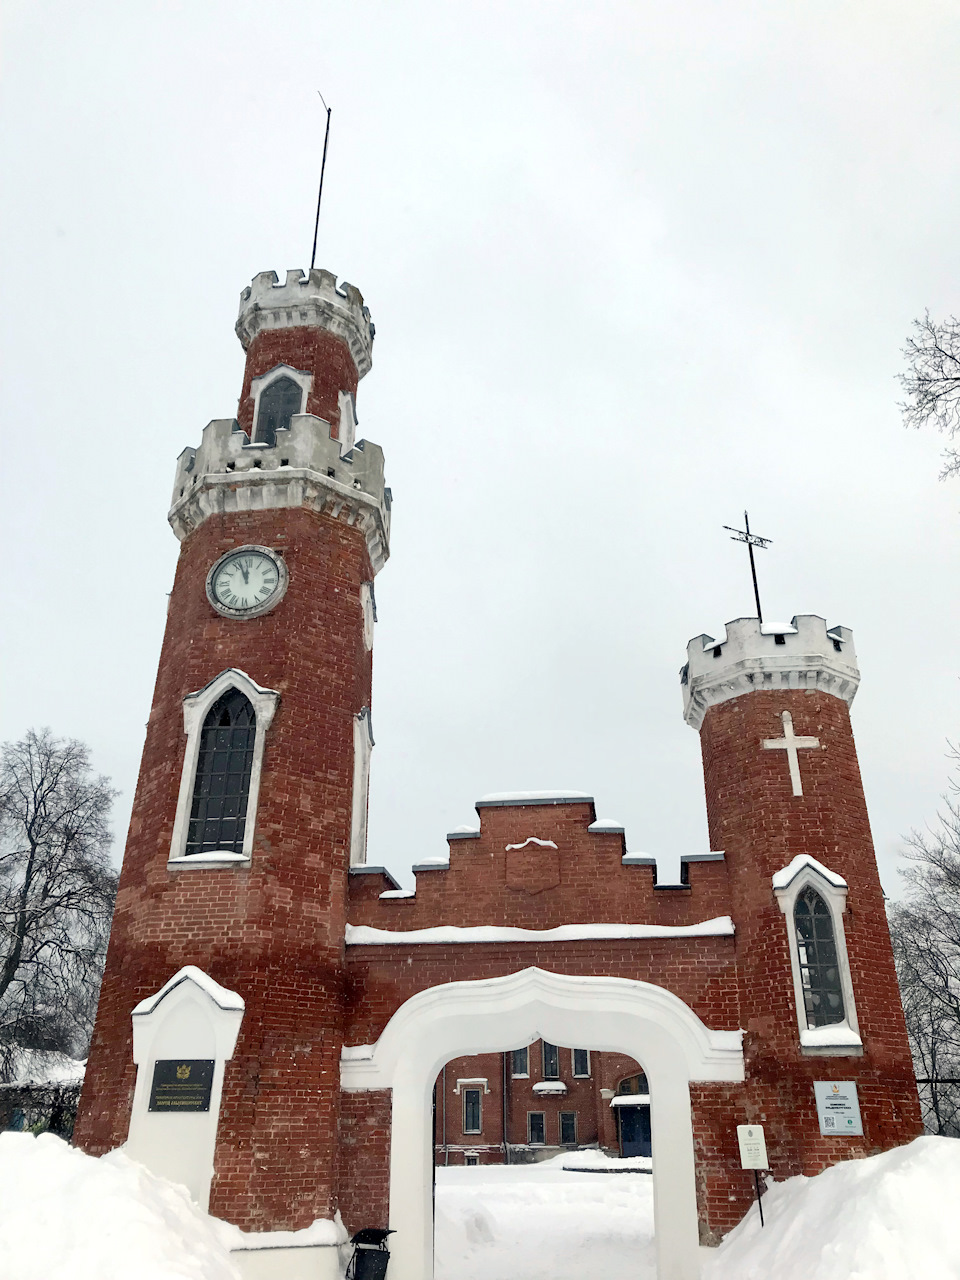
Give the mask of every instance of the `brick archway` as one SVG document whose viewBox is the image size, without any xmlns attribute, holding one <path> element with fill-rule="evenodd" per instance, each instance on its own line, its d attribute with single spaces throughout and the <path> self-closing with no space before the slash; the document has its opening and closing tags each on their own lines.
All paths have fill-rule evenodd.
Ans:
<svg viewBox="0 0 960 1280">
<path fill-rule="evenodd" d="M 344 1090 L 391 1090 L 390 1224 L 394 1229 L 391 1269 L 392 1280 L 431 1280 L 433 1231 L 431 1192 L 431 1098 L 435 1078 L 445 1062 L 458 1054 L 503 1051 L 539 1037 L 558 1043 L 587 1043 L 600 1050 L 625 1052 L 642 1064 L 651 1086 L 654 1172 L 654 1202 L 658 1275 L 665 1280 L 696 1280 L 699 1272 L 693 1141 L 689 1086 L 692 1081 L 741 1081 L 745 1077 L 740 1032 L 710 1031 L 684 1002 L 661 986 L 623 978 L 562 975 L 531 967 L 504 977 L 442 984 L 419 992 L 397 1008 L 375 1045 L 344 1050 L 340 1081 Z"/>
</svg>

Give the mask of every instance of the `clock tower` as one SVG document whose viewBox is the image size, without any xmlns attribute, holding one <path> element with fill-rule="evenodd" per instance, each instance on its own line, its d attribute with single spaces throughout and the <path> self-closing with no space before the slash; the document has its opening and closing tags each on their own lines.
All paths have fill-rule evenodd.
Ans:
<svg viewBox="0 0 960 1280">
<path fill-rule="evenodd" d="M 169 521 L 181 544 L 116 905 L 113 929 L 76 1134 L 78 1145 L 96 1154 L 123 1144 L 158 1170 L 188 1184 L 203 1207 L 251 1232 L 297 1229 L 334 1215 L 348 871 L 365 860 L 374 577 L 388 556 L 390 505 L 379 447 L 355 438 L 357 382 L 370 370 L 374 327 L 359 290 L 322 270 L 259 274 L 242 293 L 236 329 L 247 358 L 237 418 L 212 421 L 178 460 Z M 203 1078 L 208 1093 L 190 1094 L 183 1080 Z M 197 1114 L 165 1116 L 164 1106 Z"/>
</svg>

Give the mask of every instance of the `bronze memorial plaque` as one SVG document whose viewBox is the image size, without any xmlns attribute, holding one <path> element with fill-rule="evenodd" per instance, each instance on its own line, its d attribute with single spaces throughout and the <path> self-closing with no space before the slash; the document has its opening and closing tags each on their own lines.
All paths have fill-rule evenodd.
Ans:
<svg viewBox="0 0 960 1280">
<path fill-rule="evenodd" d="M 179 1060 L 156 1060 L 149 1102 L 149 1112 L 209 1112 L 214 1064 L 214 1060 Z"/>
</svg>

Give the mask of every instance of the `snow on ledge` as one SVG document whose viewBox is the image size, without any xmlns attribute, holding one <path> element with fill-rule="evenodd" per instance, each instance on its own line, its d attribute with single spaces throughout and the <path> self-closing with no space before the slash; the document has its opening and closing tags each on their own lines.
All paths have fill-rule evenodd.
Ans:
<svg viewBox="0 0 960 1280">
<path fill-rule="evenodd" d="M 862 1041 L 859 1035 L 846 1024 L 832 1024 L 823 1027 L 802 1029 L 800 1033 L 801 1047 L 819 1048 L 832 1047 L 862 1047 Z"/>
<path fill-rule="evenodd" d="M 663 925 L 592 923 L 559 926 L 551 929 L 537 930 L 505 926 L 441 926 L 416 930 L 396 931 L 347 924 L 345 932 L 346 945 L 449 944 L 519 942 L 558 942 L 582 940 L 606 940 L 716 936 L 730 936 L 734 934 L 734 923 L 729 915 L 686 926 L 667 926 Z"/>
<path fill-rule="evenodd" d="M 248 855 L 231 851 L 209 851 L 190 855 L 185 855 L 167 859 L 167 866 L 183 866 L 224 865 L 236 863 L 250 863 L 251 859 Z"/>
<path fill-rule="evenodd" d="M 325 1247 L 338 1246 L 348 1240 L 347 1232 L 341 1221 L 338 1211 L 336 1220 L 316 1219 L 310 1226 L 296 1231 L 246 1232 L 232 1224 L 218 1221 L 218 1234 L 231 1253 L 283 1248 Z"/>
<path fill-rule="evenodd" d="M 532 1088 L 532 1092 L 537 1095 L 565 1095 L 568 1091 L 565 1083 L 558 1080 L 544 1080 L 534 1084 Z"/>
<path fill-rule="evenodd" d="M 610 1100 L 610 1106 L 615 1108 L 650 1104 L 650 1094 L 619 1094 Z"/>
<path fill-rule="evenodd" d="M 593 797 L 587 793 L 566 789 L 556 790 L 518 791 L 486 794 L 476 802 L 477 806 L 486 805 L 497 805 L 549 803 L 593 801 Z"/>
<path fill-rule="evenodd" d="M 848 888 L 847 883 L 843 877 L 832 871 L 808 854 L 796 855 L 789 865 L 776 873 L 772 878 L 772 885 L 775 890 L 782 890 L 787 888 L 792 882 L 805 868 L 809 868 L 819 873 L 828 883 L 837 888 Z"/>
<path fill-rule="evenodd" d="M 762 622 L 760 625 L 760 635 L 794 634 L 798 634 L 798 628 L 792 623 Z"/>
<path fill-rule="evenodd" d="M 341 1051 L 341 1061 L 371 1061 L 374 1056 L 375 1045 L 361 1045 L 359 1046 L 342 1046 Z"/>
<path fill-rule="evenodd" d="M 158 992 L 140 1001 L 131 1012 L 134 1017 L 150 1014 L 171 991 L 185 981 L 191 981 L 208 995 L 221 1009 L 242 1011 L 246 1008 L 243 998 L 238 994 L 225 988 L 196 966 L 188 965 L 179 970 Z"/>
<path fill-rule="evenodd" d="M 408 899 L 416 897 L 416 889 L 406 889 L 398 888 L 398 889 L 383 891 L 378 895 L 381 900 L 385 899 L 389 900 L 394 899 Z"/>
<path fill-rule="evenodd" d="M 604 831 L 616 833 L 622 833 L 626 830 L 621 823 L 611 819 L 598 819 L 588 826 L 587 830 L 593 832 L 600 832 Z"/>
<path fill-rule="evenodd" d="M 530 836 L 523 843 L 513 844 L 509 844 L 505 846 L 505 851 L 520 850 L 532 844 L 544 848 L 551 848 L 556 850 L 559 847 L 551 840 L 545 840 Z"/>
</svg>

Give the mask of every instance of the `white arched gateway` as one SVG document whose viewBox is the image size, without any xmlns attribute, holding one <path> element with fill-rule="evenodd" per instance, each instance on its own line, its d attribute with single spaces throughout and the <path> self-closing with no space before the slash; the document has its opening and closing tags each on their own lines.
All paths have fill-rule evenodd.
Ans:
<svg viewBox="0 0 960 1280">
<path fill-rule="evenodd" d="M 612 977 L 570 976 L 529 968 L 505 977 L 445 984 L 422 991 L 405 1002 L 392 1017 L 375 1045 L 344 1049 L 340 1078 L 344 1090 L 392 1090 L 390 1173 L 391 1276 L 393 1280 L 431 1280 L 433 1243 L 431 1100 L 435 1078 L 445 1063 L 455 1056 L 507 1050 L 541 1037 L 556 1044 L 585 1043 L 600 1050 L 624 1052 L 641 1062 L 651 1086 L 655 1228 L 659 1280 L 698 1280 L 698 1231 L 689 1083 L 695 1081 L 738 1082 L 745 1078 L 740 1031 L 710 1031 L 683 1001 L 663 988 L 644 982 Z"/>
</svg>

